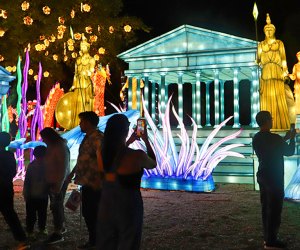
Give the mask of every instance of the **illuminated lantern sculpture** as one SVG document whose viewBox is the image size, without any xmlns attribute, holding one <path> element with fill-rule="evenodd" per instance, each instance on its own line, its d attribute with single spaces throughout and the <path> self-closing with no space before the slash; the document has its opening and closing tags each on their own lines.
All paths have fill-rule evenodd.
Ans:
<svg viewBox="0 0 300 250">
<path fill-rule="evenodd" d="M 3 37 L 5 33 L 5 30 L 4 29 L 0 28 L 0 37 Z"/>
<path fill-rule="evenodd" d="M 80 40 L 82 36 L 80 33 L 75 33 L 74 36 L 75 40 Z"/>
<path fill-rule="evenodd" d="M 0 128 L 1 130 L 2 116 L 2 97 L 6 95 L 8 91 L 10 86 L 9 87 L 9 82 L 14 80 L 16 78 L 13 76 L 6 70 L 2 67 L 0 65 Z"/>
<path fill-rule="evenodd" d="M 30 6 L 29 2 L 25 1 L 23 3 L 22 1 L 21 7 L 23 11 L 24 11 L 28 10 Z"/>
<path fill-rule="evenodd" d="M 65 19 L 63 17 L 59 17 L 58 20 L 60 24 L 64 24 L 65 23 Z"/>
<path fill-rule="evenodd" d="M 98 53 L 101 54 L 105 54 L 105 49 L 102 47 L 98 49 Z"/>
<path fill-rule="evenodd" d="M 71 18 L 73 19 L 75 16 L 75 11 L 73 9 L 70 14 Z"/>
<path fill-rule="evenodd" d="M 32 25 L 33 21 L 33 19 L 29 16 L 27 16 L 23 18 L 23 21 L 25 25 Z"/>
<path fill-rule="evenodd" d="M 85 29 L 86 33 L 91 34 L 93 30 L 91 26 L 87 26 Z"/>
<path fill-rule="evenodd" d="M 132 29 L 130 25 L 126 25 L 125 27 L 124 25 L 124 31 L 127 32 L 131 32 Z"/>
<path fill-rule="evenodd" d="M 51 12 L 51 10 L 49 6 L 44 6 L 42 9 L 44 14 L 49 15 Z"/>
<path fill-rule="evenodd" d="M 37 136 L 44 126 L 43 121 L 43 116 L 41 108 L 40 86 L 42 75 L 42 67 L 40 62 L 39 65 L 39 69 L 37 78 L 36 83 L 36 88 L 37 98 L 35 108 L 33 114 L 31 125 L 31 130 L 30 128 L 31 134 L 31 140 L 35 141 L 36 140 L 38 139 Z M 31 160 L 33 160 L 33 155 L 31 155 Z M 35 130 L 38 129 L 38 131 Z"/>
<path fill-rule="evenodd" d="M 95 72 L 92 76 L 93 85 L 94 85 L 95 94 L 94 109 L 95 113 L 99 116 L 104 116 L 105 114 L 104 98 L 105 93 L 105 89 L 106 79 L 111 85 L 110 78 L 110 74 L 109 67 L 107 64 L 106 68 L 99 65 L 98 69 Z"/>
<path fill-rule="evenodd" d="M 82 10 L 86 12 L 90 12 L 91 8 L 92 7 L 88 4 L 83 4 L 82 6 Z"/>
<path fill-rule="evenodd" d="M 4 18 L 2 19 L 7 19 L 8 15 L 6 10 L 4 10 L 0 9 L 0 17 Z"/>
<path fill-rule="evenodd" d="M 56 83 L 54 87 L 53 86 L 48 95 L 48 96 L 44 105 L 44 112 L 43 116 L 44 122 L 44 127 L 54 127 L 54 118 L 55 108 L 60 98 L 64 95 L 64 91 L 63 88 L 60 88 L 60 84 L 58 83 Z"/>
<path fill-rule="evenodd" d="M 90 35 L 90 42 L 92 43 L 97 41 L 98 37 L 96 35 L 92 35 L 91 37 Z"/>
<path fill-rule="evenodd" d="M 77 58 L 75 66 L 75 72 L 72 86 L 69 92 L 64 95 L 58 103 L 56 109 L 55 113 L 57 122 L 66 129 L 70 129 L 75 127 L 79 125 L 79 121 L 78 114 L 85 111 L 92 111 L 94 106 L 94 99 L 95 99 L 93 86 L 91 77 L 94 71 L 95 67 L 95 60 L 89 53 L 90 46 L 83 34 L 83 38 L 80 44 L 80 57 Z"/>
</svg>

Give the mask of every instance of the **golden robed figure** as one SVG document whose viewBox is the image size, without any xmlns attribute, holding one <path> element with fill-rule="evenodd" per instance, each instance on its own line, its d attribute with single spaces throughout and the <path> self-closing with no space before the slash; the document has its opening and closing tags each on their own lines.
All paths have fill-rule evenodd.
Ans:
<svg viewBox="0 0 300 250">
<path fill-rule="evenodd" d="M 94 71 L 95 67 L 95 59 L 89 54 L 90 44 L 86 41 L 84 35 L 80 44 L 80 55 L 77 59 L 75 65 L 75 73 L 72 86 L 69 92 L 64 95 L 59 101 L 56 107 L 56 119 L 60 125 L 66 129 L 71 129 L 79 125 L 79 121 L 78 114 L 85 111 L 94 111 L 94 94 L 93 83 L 91 77 Z"/>
<path fill-rule="evenodd" d="M 266 23 L 268 23 L 264 26 L 265 40 L 259 43 L 258 47 L 257 56 L 258 62 L 262 69 L 260 81 L 260 110 L 268 111 L 272 114 L 273 122 L 273 128 L 279 130 L 284 130 L 289 129 L 291 124 L 295 124 L 296 117 L 295 114 L 295 106 L 293 94 L 289 86 L 284 83 L 284 79 L 289 75 L 287 66 L 285 50 L 283 42 L 275 38 L 275 27 L 271 22 L 269 14 L 267 14 Z"/>
<path fill-rule="evenodd" d="M 293 70 L 292 74 L 289 75 L 292 80 L 295 80 L 294 85 L 295 103 L 295 113 L 298 115 L 300 115 L 300 51 L 298 52 L 297 52 L 296 56 L 298 60 L 298 62 L 293 66 Z"/>
</svg>

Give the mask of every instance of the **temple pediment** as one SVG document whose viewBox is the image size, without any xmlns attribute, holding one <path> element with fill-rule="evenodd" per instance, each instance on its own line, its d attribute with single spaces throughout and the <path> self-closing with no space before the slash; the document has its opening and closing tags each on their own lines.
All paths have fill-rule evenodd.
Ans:
<svg viewBox="0 0 300 250">
<path fill-rule="evenodd" d="M 131 58 L 153 56 L 159 57 L 164 56 L 178 55 L 188 53 L 190 54 L 195 53 L 215 53 L 219 51 L 234 51 L 239 49 L 252 48 L 256 46 L 256 42 L 252 40 L 231 35 L 219 32 L 196 27 L 188 25 L 183 25 L 173 30 L 133 48 L 120 54 L 119 57 L 125 60 Z"/>
<path fill-rule="evenodd" d="M 215 79 L 216 71 L 221 79 L 225 81 L 233 79 L 233 68 L 240 69 L 240 78 L 249 80 L 252 76 L 252 69 L 258 67 L 255 63 L 257 42 L 256 41 L 227 34 L 188 25 L 183 25 L 177 28 L 137 46 L 118 55 L 118 57 L 128 63 L 128 68 L 125 72 L 126 75 L 135 76 L 151 75 L 152 80 L 159 81 L 162 73 L 167 73 L 167 81 L 172 82 L 176 81 L 178 72 L 184 73 L 184 81 L 191 82 L 195 80 L 196 72 L 201 72 L 201 79 L 206 81 Z"/>
</svg>

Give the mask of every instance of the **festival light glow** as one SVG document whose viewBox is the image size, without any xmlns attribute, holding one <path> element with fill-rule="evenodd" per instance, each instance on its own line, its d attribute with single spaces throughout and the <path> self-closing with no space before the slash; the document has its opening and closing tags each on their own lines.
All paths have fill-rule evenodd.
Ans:
<svg viewBox="0 0 300 250">
<path fill-rule="evenodd" d="M 197 142 L 197 131 L 198 127 L 195 121 L 191 117 L 193 131 L 190 139 L 182 121 L 173 106 L 172 111 L 178 121 L 180 128 L 180 134 L 177 135 L 181 142 L 181 147 L 178 154 L 171 129 L 170 122 L 170 110 L 171 96 L 166 106 L 165 114 L 159 113 L 162 122 L 161 131 L 155 125 L 143 101 L 143 104 L 145 117 L 149 125 L 150 129 L 148 133 L 150 143 L 154 150 L 158 166 L 154 169 L 144 171 L 144 175 L 142 179 L 142 188 L 149 188 L 171 190 L 180 190 L 200 192 L 209 192 L 215 189 L 212 173 L 213 169 L 217 166 L 219 162 L 229 156 L 243 158 L 245 157 L 241 154 L 231 150 L 235 148 L 245 146 L 239 143 L 227 144 L 230 140 L 238 137 L 242 131 L 241 129 L 234 133 L 225 137 L 214 143 L 212 141 L 221 128 L 232 118 L 232 116 L 226 119 L 213 130 L 199 149 Z M 139 141 L 135 141 L 131 146 L 132 148 L 146 150 L 145 145 Z M 119 113 L 123 110 L 113 105 L 112 105 Z M 129 135 L 134 132 L 131 128 Z"/>
<path fill-rule="evenodd" d="M 21 85 L 22 79 L 21 62 L 21 58 L 19 55 L 17 65 L 17 88 L 16 86 L 17 94 L 17 101 L 16 108 L 18 119 L 19 120 L 19 119 L 21 112 L 21 107 L 22 93 L 22 89 Z M 20 139 L 20 129 L 18 129 L 18 131 L 16 135 L 16 139 Z M 18 121 L 17 125 L 20 122 Z"/>
<path fill-rule="evenodd" d="M 20 138 L 24 139 L 25 138 L 26 140 L 27 134 L 27 115 L 26 117 L 27 109 L 27 104 L 26 95 L 28 87 L 28 74 L 30 62 L 29 53 L 29 49 L 27 49 L 25 59 L 25 64 L 23 70 L 23 81 L 21 94 L 20 96 L 22 97 L 21 108 L 19 118 L 19 132 Z M 14 180 L 19 179 L 25 180 L 24 179 L 25 175 L 24 154 L 24 149 L 17 149 L 16 152 L 16 159 L 18 163 L 18 168 L 16 176 L 15 175 Z M 19 66 L 19 71 L 18 76 L 20 73 L 20 63 Z"/>
<path fill-rule="evenodd" d="M 23 11 L 27 11 L 28 10 L 30 6 L 29 2 L 26 1 L 22 2 L 21 7 L 21 8 Z"/>
<path fill-rule="evenodd" d="M 242 129 L 212 144 L 212 140 L 219 131 L 232 117 L 230 117 L 215 127 L 203 144 L 200 149 L 197 143 L 197 131 L 198 127 L 194 120 L 191 118 L 193 126 L 192 138 L 190 139 L 183 123 L 173 105 L 172 111 L 179 124 L 180 130 L 179 138 L 181 142 L 181 147 L 178 154 L 173 138 L 169 119 L 171 96 L 166 106 L 165 115 L 159 111 L 162 123 L 162 132 L 160 132 L 154 123 L 145 105 L 144 106 L 144 113 L 151 130 L 148 134 L 150 140 L 153 144 L 154 150 L 158 164 L 156 168 L 152 170 L 145 170 L 145 175 L 143 179 L 145 187 L 155 187 L 159 181 L 161 189 L 169 189 L 179 185 L 183 188 L 183 182 L 187 181 L 188 187 L 185 187 L 185 190 L 189 190 L 191 185 L 197 185 L 197 187 L 193 187 L 193 191 L 213 191 L 211 190 L 201 190 L 201 188 L 213 188 L 211 175 L 213 170 L 218 164 L 221 161 L 228 156 L 244 158 L 243 154 L 231 150 L 245 145 L 237 143 L 219 147 L 224 143 L 236 138 L 241 134 Z M 166 184 L 163 180 L 167 178 Z M 170 180 L 174 184 L 170 185 Z M 195 181 L 199 181 L 198 186 Z M 205 181 L 200 185 L 199 183 Z M 150 180 L 154 177 L 153 181 Z"/>
<path fill-rule="evenodd" d="M 52 88 L 49 93 L 45 103 L 44 106 L 44 112 L 43 117 L 44 123 L 44 127 L 53 127 L 54 125 L 54 118 L 55 108 L 60 98 L 64 95 L 64 91 L 63 88 L 60 88 L 60 83 L 56 83 Z"/>
<path fill-rule="evenodd" d="M 300 168 L 299 165 L 295 173 L 289 184 L 284 191 L 285 195 L 285 198 L 300 201 Z"/>
<path fill-rule="evenodd" d="M 32 25 L 33 21 L 33 19 L 29 16 L 27 16 L 23 18 L 23 21 L 25 25 Z"/>
<path fill-rule="evenodd" d="M 43 116 L 41 108 L 41 103 L 40 88 L 40 84 L 42 77 L 42 67 L 40 62 L 39 64 L 39 68 L 38 75 L 36 83 L 36 87 L 37 99 L 36 104 L 33 115 L 31 125 L 31 140 L 34 141 L 38 140 L 40 138 L 37 138 L 37 133 L 36 129 L 38 128 L 38 131 L 41 131 L 44 127 L 43 120 Z M 33 156 L 31 153 L 31 160 L 33 160 Z"/>
<path fill-rule="evenodd" d="M 131 32 L 132 28 L 130 25 L 125 25 L 124 27 L 124 31 L 127 32 Z"/>
<path fill-rule="evenodd" d="M 234 96 L 234 123 L 233 128 L 237 128 L 240 127 L 239 120 L 239 86 L 238 73 L 238 69 L 234 69 L 234 75 L 233 82 L 234 88 L 233 92 Z"/>
<path fill-rule="evenodd" d="M 1 130 L 4 131 L 9 132 L 10 130 L 10 126 L 8 113 L 7 104 L 7 95 L 4 95 L 2 101 L 2 120 L 1 124 L 2 126 Z M 1 113 L 1 109 L 0 111 Z"/>
<path fill-rule="evenodd" d="M 44 14 L 47 15 L 49 15 L 51 12 L 51 10 L 49 6 L 44 6 L 42 9 Z"/>
<path fill-rule="evenodd" d="M 5 30 L 4 29 L 0 28 L 0 37 L 3 37 L 5 33 Z"/>
</svg>

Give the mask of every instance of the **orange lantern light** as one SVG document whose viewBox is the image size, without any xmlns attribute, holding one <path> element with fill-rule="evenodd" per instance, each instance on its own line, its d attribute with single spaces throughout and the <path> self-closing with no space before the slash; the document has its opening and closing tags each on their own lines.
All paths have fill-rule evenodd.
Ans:
<svg viewBox="0 0 300 250">
<path fill-rule="evenodd" d="M 51 10 L 49 6 L 44 6 L 42 9 L 44 14 L 49 15 L 51 12 Z"/>
<path fill-rule="evenodd" d="M 128 33 L 131 32 L 132 28 L 130 25 L 125 25 L 124 27 L 124 31 Z"/>
<path fill-rule="evenodd" d="M 23 18 L 23 21 L 25 25 L 32 25 L 33 21 L 33 19 L 29 16 L 27 16 Z"/>
<path fill-rule="evenodd" d="M 28 10 L 30 6 L 29 2 L 25 1 L 23 3 L 22 1 L 21 7 L 23 11 L 24 11 Z"/>
</svg>

